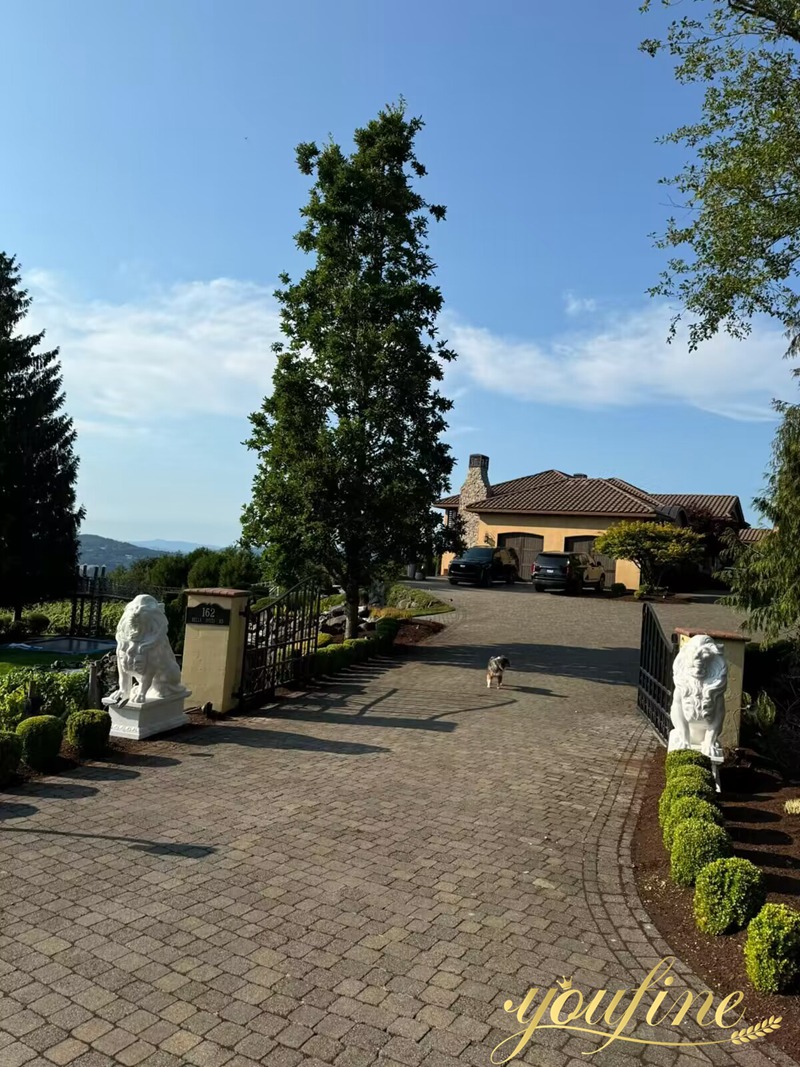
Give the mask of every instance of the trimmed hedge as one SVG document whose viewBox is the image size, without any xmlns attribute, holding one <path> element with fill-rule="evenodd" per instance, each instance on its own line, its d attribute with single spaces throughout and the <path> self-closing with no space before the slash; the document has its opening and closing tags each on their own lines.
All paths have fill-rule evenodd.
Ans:
<svg viewBox="0 0 800 1067">
<path fill-rule="evenodd" d="M 314 676 L 334 674 L 352 664 L 364 662 L 377 653 L 386 653 L 390 651 L 400 626 L 400 620 L 393 618 L 383 618 L 378 621 L 373 635 L 368 637 L 348 640 L 340 643 L 327 643 L 318 647 L 314 657 L 312 672 Z"/>
<path fill-rule="evenodd" d="M 701 870 L 697 876 L 694 900 L 694 912 L 698 928 L 704 932 L 716 935 L 743 928 L 764 906 L 766 899 L 766 891 L 762 872 L 750 861 L 739 858 L 727 858 L 713 861 Z"/>
<path fill-rule="evenodd" d="M 22 760 L 32 768 L 43 772 L 51 768 L 59 753 L 63 732 L 63 722 L 53 715 L 41 715 L 27 718 L 20 723 L 16 732 L 22 743 Z"/>
<path fill-rule="evenodd" d="M 720 826 L 724 825 L 723 815 L 717 806 L 695 796 L 683 796 L 674 801 L 671 805 L 663 826 L 663 840 L 667 851 L 671 849 L 675 830 L 680 823 L 690 818 L 702 819 Z"/>
<path fill-rule="evenodd" d="M 732 843 L 726 829 L 701 819 L 688 819 L 678 824 L 674 834 L 671 852 L 671 876 L 676 885 L 691 886 L 704 867 L 716 860 L 729 857 L 732 853 Z"/>
<path fill-rule="evenodd" d="M 13 780 L 22 756 L 22 742 L 16 733 L 9 731 L 0 731 L 0 787 L 10 784 Z"/>
<path fill-rule="evenodd" d="M 669 816 L 672 804 L 680 798 L 690 796 L 704 800 L 710 803 L 715 803 L 716 793 L 713 787 L 705 783 L 701 784 L 696 781 L 679 777 L 668 781 L 659 801 L 659 823 L 663 830 L 666 821 Z"/>
<path fill-rule="evenodd" d="M 668 779 L 674 771 L 680 768 L 688 766 L 698 766 L 710 772 L 712 767 L 710 759 L 703 754 L 694 750 L 675 750 L 667 754 L 665 762 L 666 774 Z"/>
<path fill-rule="evenodd" d="M 707 786 L 713 790 L 715 788 L 715 784 L 712 772 L 698 765 L 681 765 L 672 770 L 667 781 L 667 785 L 674 784 L 680 782 L 689 782 L 702 786 Z"/>
<path fill-rule="evenodd" d="M 781 904 L 767 903 L 749 924 L 744 950 L 747 975 L 756 990 L 768 993 L 784 992 L 793 986 L 800 973 L 800 912 Z"/>
<path fill-rule="evenodd" d="M 81 711 L 74 712 L 67 718 L 65 735 L 67 741 L 81 757 L 93 759 L 99 758 L 105 753 L 111 729 L 111 718 L 107 711 L 95 709 L 89 709 Z"/>
</svg>

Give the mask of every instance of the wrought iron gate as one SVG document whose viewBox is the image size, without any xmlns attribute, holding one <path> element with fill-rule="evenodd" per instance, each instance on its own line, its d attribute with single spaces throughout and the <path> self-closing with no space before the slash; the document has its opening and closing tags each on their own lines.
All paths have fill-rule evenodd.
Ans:
<svg viewBox="0 0 800 1067">
<path fill-rule="evenodd" d="M 642 622 L 637 705 L 662 740 L 666 743 L 671 728 L 670 709 L 673 692 L 673 682 L 672 671 L 675 654 L 677 650 L 675 645 L 665 632 L 653 607 L 649 604 L 644 604 Z"/>
<path fill-rule="evenodd" d="M 272 697 L 279 686 L 309 680 L 312 659 L 317 649 L 320 602 L 320 589 L 312 580 L 299 584 L 256 610 L 249 601 L 245 614 L 245 638 L 239 699 L 240 708 L 253 707 Z"/>
</svg>

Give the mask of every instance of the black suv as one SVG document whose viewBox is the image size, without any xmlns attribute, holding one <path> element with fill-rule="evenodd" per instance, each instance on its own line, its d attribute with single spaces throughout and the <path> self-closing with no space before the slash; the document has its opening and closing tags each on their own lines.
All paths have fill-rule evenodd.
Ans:
<svg viewBox="0 0 800 1067">
<path fill-rule="evenodd" d="M 512 549 L 484 547 L 474 547 L 466 550 L 463 555 L 453 560 L 448 567 L 448 576 L 450 584 L 456 584 L 460 581 L 488 587 L 493 581 L 505 581 L 508 585 L 519 580 L 519 562 L 516 552 Z"/>
<path fill-rule="evenodd" d="M 583 553 L 553 552 L 544 552 L 539 554 L 531 568 L 531 579 L 536 590 L 540 592 L 547 590 L 563 590 L 571 594 L 579 593 L 586 585 L 600 593 L 605 585 L 605 571 L 602 563 Z"/>
</svg>

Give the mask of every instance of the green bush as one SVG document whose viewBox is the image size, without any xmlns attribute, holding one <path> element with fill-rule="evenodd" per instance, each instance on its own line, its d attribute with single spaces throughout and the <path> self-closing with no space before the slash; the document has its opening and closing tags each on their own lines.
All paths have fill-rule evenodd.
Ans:
<svg viewBox="0 0 800 1067">
<path fill-rule="evenodd" d="M 411 608 L 418 614 L 428 612 L 449 611 L 453 608 L 436 596 L 426 590 L 406 586 L 398 583 L 391 586 L 387 592 L 386 603 L 389 608 Z"/>
<path fill-rule="evenodd" d="M 703 932 L 716 935 L 743 928 L 762 908 L 767 897 L 762 872 L 750 861 L 738 857 L 714 860 L 697 874 L 694 902 L 694 910 L 697 926 Z"/>
<path fill-rule="evenodd" d="M 687 766 L 698 766 L 710 772 L 712 767 L 711 761 L 706 755 L 694 750 L 676 750 L 667 754 L 665 763 L 667 778 L 676 770 Z"/>
<path fill-rule="evenodd" d="M 612 596 L 617 597 L 624 596 L 627 592 L 627 588 L 624 583 L 614 582 L 611 586 L 610 592 Z"/>
<path fill-rule="evenodd" d="M 690 796 L 714 803 L 716 799 L 716 793 L 713 787 L 706 782 L 680 775 L 669 779 L 659 801 L 659 821 L 662 831 L 669 814 L 671 806 L 678 798 Z"/>
<path fill-rule="evenodd" d="M 65 735 L 68 743 L 75 749 L 80 757 L 93 759 L 100 758 L 106 750 L 111 728 L 111 717 L 106 711 L 91 709 L 74 712 L 67 718 Z"/>
<path fill-rule="evenodd" d="M 22 742 L 15 732 L 7 731 L 0 731 L 0 787 L 10 784 L 13 780 L 22 756 Z"/>
<path fill-rule="evenodd" d="M 757 992 L 778 993 L 786 991 L 793 986 L 800 972 L 800 912 L 781 904 L 767 903 L 749 924 L 744 950 L 747 975 Z"/>
<path fill-rule="evenodd" d="M 25 715 L 25 701 L 31 684 L 42 699 L 42 713 L 64 718 L 72 712 L 84 708 L 87 704 L 89 673 L 87 668 L 68 673 L 56 669 L 19 667 L 0 675 L 0 729 L 14 730 Z"/>
<path fill-rule="evenodd" d="M 683 796 L 674 801 L 671 805 L 663 826 L 663 841 L 667 850 L 671 849 L 673 837 L 677 825 L 689 818 L 703 819 L 718 825 L 724 825 L 723 815 L 717 806 L 695 796 Z"/>
<path fill-rule="evenodd" d="M 34 611 L 23 615 L 23 623 L 31 637 L 39 637 L 48 631 L 51 625 L 50 618 L 42 612 Z"/>
<path fill-rule="evenodd" d="M 713 789 L 715 788 L 713 775 L 711 770 L 698 765 L 682 765 L 672 769 L 667 780 L 667 784 L 682 782 L 690 782 L 702 786 L 708 786 Z"/>
<path fill-rule="evenodd" d="M 322 598 L 320 604 L 320 610 L 323 614 L 329 611 L 334 607 L 345 605 L 345 595 L 341 593 Z"/>
<path fill-rule="evenodd" d="M 702 819 L 688 819 L 678 824 L 674 833 L 671 852 L 671 877 L 677 885 L 691 886 L 702 869 L 713 861 L 732 855 L 732 845 L 730 837 L 724 828 Z"/>
<path fill-rule="evenodd" d="M 39 715 L 24 719 L 19 725 L 16 732 L 22 743 L 22 758 L 27 765 L 36 770 L 45 771 L 51 768 L 59 753 L 63 732 L 63 721 L 52 715 Z"/>
<path fill-rule="evenodd" d="M 333 638 L 332 634 L 324 633 L 319 633 L 317 641 L 317 647 L 322 648 L 328 646 L 332 642 Z"/>
</svg>

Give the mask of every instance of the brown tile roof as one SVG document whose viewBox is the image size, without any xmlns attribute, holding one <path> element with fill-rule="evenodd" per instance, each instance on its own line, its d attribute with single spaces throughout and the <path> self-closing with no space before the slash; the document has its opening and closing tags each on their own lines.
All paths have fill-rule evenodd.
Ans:
<svg viewBox="0 0 800 1067">
<path fill-rule="evenodd" d="M 741 510 L 737 496 L 690 494 L 651 494 L 621 479 L 590 478 L 571 475 L 555 470 L 547 470 L 531 476 L 515 479 L 492 486 L 488 497 L 469 506 L 468 510 L 479 513 L 502 513 L 597 516 L 636 519 L 677 518 L 679 509 L 701 508 L 720 518 L 728 518 L 741 521 Z M 438 507 L 453 508 L 459 507 L 459 496 L 455 495 L 439 502 Z"/>
<path fill-rule="evenodd" d="M 656 494 L 655 499 L 661 503 L 679 507 L 689 510 L 695 509 L 705 511 L 715 518 L 741 521 L 741 507 L 738 496 L 732 495 L 707 494 Z"/>
<path fill-rule="evenodd" d="M 485 500 L 472 505 L 467 510 L 496 513 L 503 512 L 560 515 L 586 515 L 637 518 L 654 518 L 658 509 L 652 504 L 602 478 L 578 478 L 567 476 L 562 479 L 541 482 L 534 478 L 517 480 L 517 486 L 502 493 L 495 491 Z"/>
<path fill-rule="evenodd" d="M 499 495 L 510 492 L 523 491 L 534 486 L 562 479 L 568 479 L 570 476 L 560 471 L 550 469 L 536 474 L 499 483 L 491 487 L 491 497 L 494 498 Z M 458 508 L 461 494 L 457 494 L 437 502 L 436 506 L 442 508 Z"/>
<path fill-rule="evenodd" d="M 738 536 L 741 541 L 746 544 L 751 544 L 760 541 L 769 534 L 773 530 L 760 528 L 747 528 L 738 531 Z"/>
</svg>

